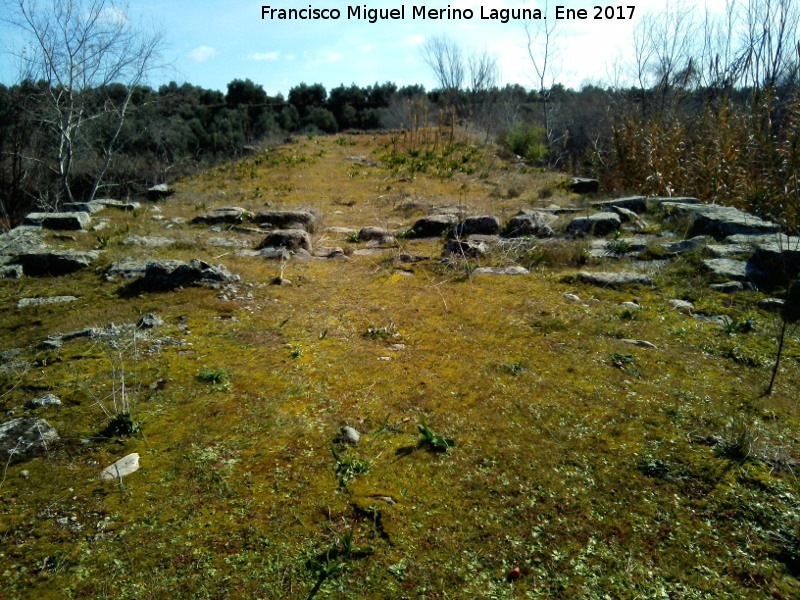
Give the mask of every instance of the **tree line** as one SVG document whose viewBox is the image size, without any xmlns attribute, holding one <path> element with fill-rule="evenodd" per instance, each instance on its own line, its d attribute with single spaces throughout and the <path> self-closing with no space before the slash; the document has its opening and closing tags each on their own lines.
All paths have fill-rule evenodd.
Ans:
<svg viewBox="0 0 800 600">
<path fill-rule="evenodd" d="M 499 84 L 501 74 L 497 59 L 484 51 L 465 51 L 446 36 L 428 38 L 421 55 L 435 77 L 437 88 L 429 91 L 418 85 L 400 87 L 390 82 L 363 87 L 343 84 L 328 91 L 323 85 L 300 83 L 285 96 L 267 94 L 262 85 L 248 79 L 229 82 L 226 93 L 174 82 L 154 90 L 142 82 L 158 64 L 160 41 L 158 34 L 143 34 L 126 20 L 100 17 L 118 7 L 113 0 L 53 0 L 57 11 L 36 15 L 29 0 L 4 0 L 13 16 L 8 19 L 34 41 L 17 56 L 23 66 L 20 83 L 0 90 L 0 218 L 13 225 L 30 208 L 56 209 L 63 201 L 90 200 L 97 195 L 123 197 L 214 161 L 239 155 L 262 140 L 295 134 L 331 134 L 343 131 L 446 126 L 467 129 L 476 144 L 497 141 L 525 161 L 576 175 L 596 176 L 609 194 L 695 195 L 706 201 L 733 204 L 780 222 L 793 231 L 800 230 L 800 8 L 798 0 L 730 0 L 722 13 L 712 13 L 680 0 L 669 2 L 660 13 L 648 13 L 639 20 L 632 41 L 630 59 L 615 63 L 605 83 L 571 90 L 558 83 L 560 36 L 555 22 L 531 24 L 525 31 L 535 89 Z"/>
</svg>

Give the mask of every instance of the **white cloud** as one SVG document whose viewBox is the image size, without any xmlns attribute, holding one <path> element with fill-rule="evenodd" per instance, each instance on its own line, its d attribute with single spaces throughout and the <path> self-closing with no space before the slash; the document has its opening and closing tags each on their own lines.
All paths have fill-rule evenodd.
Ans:
<svg viewBox="0 0 800 600">
<path fill-rule="evenodd" d="M 129 19 L 125 11 L 118 7 L 108 7 L 103 9 L 98 13 L 96 13 L 99 21 L 110 24 L 117 25 L 122 25 L 127 23 Z"/>
<path fill-rule="evenodd" d="M 217 50 L 215 48 L 204 45 L 196 48 L 189 52 L 187 57 L 190 61 L 199 63 L 204 62 L 212 58 L 218 54 Z"/>
<path fill-rule="evenodd" d="M 248 56 L 247 58 L 252 60 L 261 61 L 273 61 L 278 60 L 280 54 L 276 51 L 271 52 L 261 53 L 255 53 Z"/>
<path fill-rule="evenodd" d="M 328 53 L 325 58 L 327 62 L 332 63 L 340 61 L 343 57 L 343 55 L 338 53 Z"/>
<path fill-rule="evenodd" d="M 414 46 L 422 44 L 425 42 L 425 35 L 413 35 L 408 38 L 397 43 L 396 46 Z"/>
<path fill-rule="evenodd" d="M 373 50 L 374 49 L 374 45 L 370 44 L 366 44 L 368 45 L 361 46 L 360 50 L 364 52 L 369 52 Z"/>
</svg>

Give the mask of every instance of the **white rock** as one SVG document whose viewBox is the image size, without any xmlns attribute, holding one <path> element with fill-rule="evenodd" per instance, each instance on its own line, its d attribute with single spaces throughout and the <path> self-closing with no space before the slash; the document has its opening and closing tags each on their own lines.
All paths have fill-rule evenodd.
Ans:
<svg viewBox="0 0 800 600">
<path fill-rule="evenodd" d="M 100 477 L 102 480 L 113 481 L 139 470 L 139 459 L 140 457 L 138 453 L 132 453 L 120 459 L 111 465 L 107 467 L 101 472 Z"/>
<path fill-rule="evenodd" d="M 694 305 L 690 302 L 678 299 L 671 299 L 668 303 L 671 308 L 680 312 L 685 312 L 689 313 L 694 309 Z"/>
<path fill-rule="evenodd" d="M 658 350 L 658 347 L 651 343 L 643 340 L 625 339 L 620 340 L 624 343 L 648 349 Z"/>
</svg>

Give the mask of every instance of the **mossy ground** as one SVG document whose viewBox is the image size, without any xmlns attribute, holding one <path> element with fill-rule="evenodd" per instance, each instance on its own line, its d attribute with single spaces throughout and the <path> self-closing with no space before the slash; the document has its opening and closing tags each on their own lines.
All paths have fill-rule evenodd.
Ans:
<svg viewBox="0 0 800 600">
<path fill-rule="evenodd" d="M 208 228 L 185 224 L 164 230 L 164 222 L 227 204 L 258 211 L 267 205 L 314 207 L 328 226 L 407 228 L 432 205 L 460 205 L 506 218 L 523 207 L 578 201 L 561 191 L 555 175 L 527 172 L 468 144 L 427 155 L 407 139 L 365 135 L 302 139 L 176 183 L 178 194 L 163 204 L 159 222 L 150 210 L 114 215 L 101 240 L 78 234 L 75 247 L 104 247 L 100 267 L 70 277 L 0 282 L 5 313 L 0 333 L 3 348 L 22 348 L 30 367 L 5 365 L 0 392 L 0 409 L 23 416 L 25 401 L 49 391 L 60 395 L 65 406 L 35 410 L 61 432 L 62 442 L 27 460 L 5 466 L 0 491 L 0 598 L 618 598 L 800 598 L 800 484 L 797 480 L 800 341 L 793 334 L 773 396 L 763 397 L 776 347 L 777 317 L 755 309 L 756 291 L 725 296 L 710 291 L 692 262 L 682 262 L 655 274 L 657 289 L 606 290 L 572 282 L 573 265 L 545 259 L 524 277 L 470 276 L 470 269 L 441 267 L 434 260 L 398 267 L 391 259 L 402 252 L 439 258 L 441 240 L 407 240 L 386 254 L 339 261 L 288 262 L 283 274 L 293 285 L 269 286 L 282 264 L 236 257 L 232 249 L 204 247 Z M 198 288 L 128 297 L 99 277 L 102 266 L 126 256 L 198 259 L 223 263 L 244 280 L 225 300 L 214 290 Z M 95 326 L 135 322 L 145 312 L 158 313 L 167 324 L 151 336 L 173 338 L 159 350 L 143 339 L 113 348 L 106 342 L 76 338 L 55 351 L 34 351 L 44 336 Z M 124 362 L 133 417 L 143 428 L 133 438 L 98 439 L 111 407 L 112 374 Z M 753 332 L 737 333 L 669 309 L 668 298 L 690 298 L 700 309 L 756 322 Z M 99 470 L 129 452 L 140 453 L 142 469 L 117 484 L 99 480 Z M 167 235 L 184 241 L 173 249 L 149 250 L 120 246 L 120 239 L 132 235 Z M 78 294 L 78 303 L 14 310 L 20 296 Z M 457 445 L 443 453 L 419 445 L 421 421 Z M 340 426 L 351 425 L 364 434 L 358 448 L 334 445 Z M 317 234 L 317 243 L 355 248 L 345 234 Z M 360 459 L 360 472 L 341 478 L 332 448 L 341 461 Z M 648 340 L 659 350 L 629 346 L 623 338 Z M 619 305 L 635 298 L 643 308 L 634 312 Z M 564 299 L 567 291 L 581 296 L 585 305 Z M 515 567 L 522 577 L 506 580 Z"/>
</svg>

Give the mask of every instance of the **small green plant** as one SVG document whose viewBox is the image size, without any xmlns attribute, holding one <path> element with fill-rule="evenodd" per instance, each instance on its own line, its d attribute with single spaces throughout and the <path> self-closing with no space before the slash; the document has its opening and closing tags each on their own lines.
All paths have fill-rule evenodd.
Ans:
<svg viewBox="0 0 800 600">
<path fill-rule="evenodd" d="M 363 558 L 371 555 L 375 551 L 369 547 L 359 547 L 355 545 L 353 528 L 337 538 L 327 550 L 306 562 L 306 566 L 316 578 L 315 584 L 305 600 L 311 600 L 315 597 L 324 582 L 330 577 L 343 570 L 347 566 L 345 560 Z"/>
<path fill-rule="evenodd" d="M 755 328 L 755 321 L 751 318 L 743 320 L 734 319 L 727 321 L 723 327 L 724 332 L 729 335 L 744 334 L 752 332 Z"/>
<path fill-rule="evenodd" d="M 721 440 L 714 448 L 714 452 L 720 457 L 742 464 L 754 457 L 760 436 L 758 429 L 756 424 L 746 422 L 740 419 L 737 419 L 729 425 Z"/>
<path fill-rule="evenodd" d="M 376 339 L 385 340 L 392 336 L 393 332 L 391 327 L 369 327 L 363 334 L 362 332 L 362 337 L 375 340 Z"/>
<path fill-rule="evenodd" d="M 372 461 L 355 457 L 343 457 L 337 453 L 332 447 L 332 454 L 336 463 L 335 472 L 340 487 L 344 487 L 353 479 L 359 475 L 369 473 L 372 465 Z"/>
<path fill-rule="evenodd" d="M 633 355 L 621 353 L 613 353 L 609 356 L 609 360 L 612 365 L 627 374 L 633 377 L 641 378 L 641 372 L 636 365 L 636 359 Z"/>
<path fill-rule="evenodd" d="M 203 369 L 198 373 L 197 378 L 200 382 L 211 384 L 214 391 L 231 391 L 231 377 L 229 372 L 223 369 L 216 370 L 208 369 Z"/>
<path fill-rule="evenodd" d="M 614 241 L 610 242 L 608 246 L 609 250 L 617 254 L 624 254 L 628 252 L 632 249 L 632 245 L 630 241 L 623 239 L 615 239 Z"/>
<path fill-rule="evenodd" d="M 205 383 L 222 384 L 230 381 L 230 374 L 225 370 L 219 370 L 203 369 L 198 373 L 197 378 L 200 381 Z"/>
<path fill-rule="evenodd" d="M 633 365 L 637 362 L 634 356 L 629 354 L 618 353 L 614 352 L 609 356 L 609 360 L 614 367 L 621 368 L 629 365 Z"/>
<path fill-rule="evenodd" d="M 140 423 L 134 420 L 129 412 L 120 412 L 114 416 L 100 433 L 102 437 L 114 438 L 125 437 L 130 437 L 137 434 L 141 431 L 141 427 Z"/>
<path fill-rule="evenodd" d="M 637 465 L 638 470 L 648 477 L 656 479 L 665 479 L 670 475 L 671 471 L 669 465 L 661 459 L 653 458 L 642 458 Z"/>
<path fill-rule="evenodd" d="M 453 439 L 443 437 L 433 432 L 427 425 L 423 418 L 418 428 L 419 432 L 422 436 L 421 445 L 433 451 L 441 452 L 445 452 L 456 445 Z"/>
<path fill-rule="evenodd" d="M 502 370 L 514 376 L 520 375 L 525 369 L 525 365 L 523 361 L 518 361 L 514 362 L 510 362 L 504 363 L 500 366 Z"/>
</svg>

